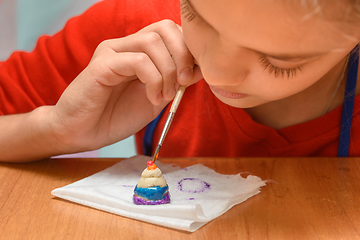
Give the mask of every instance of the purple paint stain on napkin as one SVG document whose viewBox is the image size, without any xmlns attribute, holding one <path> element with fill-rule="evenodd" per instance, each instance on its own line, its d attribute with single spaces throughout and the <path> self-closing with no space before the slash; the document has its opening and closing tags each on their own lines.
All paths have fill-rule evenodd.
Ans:
<svg viewBox="0 0 360 240">
<path fill-rule="evenodd" d="M 199 193 L 208 192 L 210 189 L 210 184 L 198 178 L 185 178 L 178 182 L 178 189 L 183 192 L 190 193 Z"/>
</svg>

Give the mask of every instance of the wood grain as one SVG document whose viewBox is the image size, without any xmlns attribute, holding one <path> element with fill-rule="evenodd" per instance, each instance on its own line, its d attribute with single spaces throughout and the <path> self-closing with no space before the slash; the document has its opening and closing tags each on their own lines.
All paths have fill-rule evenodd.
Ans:
<svg viewBox="0 0 360 240">
<path fill-rule="evenodd" d="M 269 182 L 263 187 L 261 193 L 234 207 L 224 214 L 193 233 L 183 232 L 130 219 L 69 202 L 53 197 L 50 193 L 53 189 L 64 186 L 107 168 L 122 159 L 104 159 L 50 159 L 32 163 L 14 164 L 0 164 L 0 239 L 148 239 L 183 239 L 355 239 L 360 237 L 360 159 L 354 158 L 186 158 L 158 159 L 165 163 L 174 163 L 184 167 L 198 163 L 201 163 L 223 174 L 235 174 L 239 173 L 256 175 Z"/>
</svg>

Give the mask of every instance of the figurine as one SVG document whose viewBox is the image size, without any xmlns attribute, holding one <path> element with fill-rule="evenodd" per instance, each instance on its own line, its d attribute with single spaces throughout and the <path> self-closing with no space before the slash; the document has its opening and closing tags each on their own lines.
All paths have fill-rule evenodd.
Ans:
<svg viewBox="0 0 360 240">
<path fill-rule="evenodd" d="M 141 177 L 139 181 L 134 190 L 133 200 L 135 204 L 140 205 L 153 205 L 166 204 L 170 202 L 169 188 L 167 184 L 166 180 L 163 176 L 161 171 L 152 161 L 148 161 L 147 164 L 148 167 L 142 172 Z"/>
</svg>

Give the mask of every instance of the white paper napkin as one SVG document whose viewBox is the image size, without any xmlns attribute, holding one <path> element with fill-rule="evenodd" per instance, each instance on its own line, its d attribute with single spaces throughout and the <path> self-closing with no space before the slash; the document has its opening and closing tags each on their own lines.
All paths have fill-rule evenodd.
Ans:
<svg viewBox="0 0 360 240">
<path fill-rule="evenodd" d="M 171 164 L 164 164 L 159 161 L 156 164 L 162 172 L 168 183 L 171 200 L 170 204 L 158 205 L 135 205 L 132 200 L 134 188 L 139 180 L 142 171 L 146 168 L 146 164 L 151 158 L 144 156 L 135 156 L 124 160 L 100 172 L 61 188 L 56 189 L 51 192 L 54 196 L 98 209 L 106 211 L 123 216 L 172 228 L 193 232 L 201 227 L 208 222 L 224 213 L 233 206 L 242 202 L 259 193 L 261 187 L 265 185 L 265 181 L 263 181 L 258 177 L 249 175 L 245 179 L 239 175 L 222 175 L 200 164 L 195 165 L 182 169 Z"/>
</svg>

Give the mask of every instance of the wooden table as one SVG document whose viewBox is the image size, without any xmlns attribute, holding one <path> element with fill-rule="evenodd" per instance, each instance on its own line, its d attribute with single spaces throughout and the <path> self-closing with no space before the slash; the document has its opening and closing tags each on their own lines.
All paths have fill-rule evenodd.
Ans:
<svg viewBox="0 0 360 240">
<path fill-rule="evenodd" d="M 360 238 L 360 159 L 354 158 L 229 158 L 160 159 L 165 163 L 174 163 L 184 167 L 197 163 L 201 163 L 223 174 L 236 174 L 240 172 L 249 172 L 266 180 L 270 180 L 261 193 L 238 205 L 193 233 L 179 231 L 126 218 L 59 199 L 50 194 L 51 190 L 61 187 L 102 170 L 122 159 L 54 159 L 22 164 L 0 164 L 0 239 L 126 239 L 237 239 L 353 239 Z"/>
</svg>

